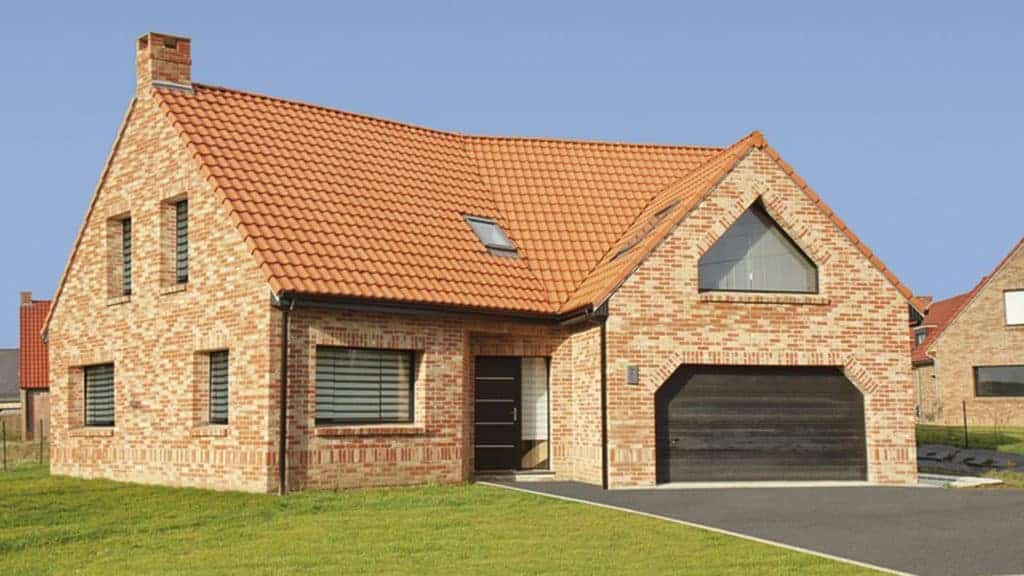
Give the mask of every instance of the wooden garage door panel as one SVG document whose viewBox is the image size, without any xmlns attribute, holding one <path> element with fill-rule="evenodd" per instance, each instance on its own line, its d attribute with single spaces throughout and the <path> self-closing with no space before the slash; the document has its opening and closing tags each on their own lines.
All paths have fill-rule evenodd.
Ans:
<svg viewBox="0 0 1024 576">
<path fill-rule="evenodd" d="M 863 401 L 859 391 L 835 368 L 801 368 L 683 367 L 673 375 L 656 396 L 658 478 L 660 482 L 685 481 L 778 480 L 864 480 L 866 476 Z"/>
</svg>

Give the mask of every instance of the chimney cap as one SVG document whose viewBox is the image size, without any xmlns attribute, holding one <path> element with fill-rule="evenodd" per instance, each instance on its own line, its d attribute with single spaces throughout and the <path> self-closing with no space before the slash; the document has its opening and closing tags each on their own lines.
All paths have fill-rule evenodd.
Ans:
<svg viewBox="0 0 1024 576">
<path fill-rule="evenodd" d="M 31 305 L 33 300 L 31 291 L 23 291 L 19 293 L 20 299 L 20 305 L 24 306 L 27 305 Z"/>
</svg>

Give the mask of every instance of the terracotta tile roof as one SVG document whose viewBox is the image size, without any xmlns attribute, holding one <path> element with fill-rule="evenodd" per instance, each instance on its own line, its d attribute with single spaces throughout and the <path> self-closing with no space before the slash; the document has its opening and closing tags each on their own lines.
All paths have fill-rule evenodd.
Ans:
<svg viewBox="0 0 1024 576">
<path fill-rule="evenodd" d="M 18 368 L 20 387 L 24 389 L 49 389 L 48 356 L 47 346 L 42 338 L 42 330 L 48 317 L 51 302 L 46 300 L 33 300 L 28 304 L 20 305 L 20 323 L 19 332 L 20 340 L 18 358 Z"/>
<path fill-rule="evenodd" d="M 909 300 L 910 293 L 755 132 L 729 147 L 673 146 L 469 136 L 412 126 L 386 120 L 195 83 L 192 92 L 154 87 L 153 93 L 198 162 L 201 172 L 224 197 L 226 206 L 274 292 L 400 302 L 551 316 L 600 305 L 673 226 L 753 147 L 762 148 L 774 158 Z M 496 219 L 518 249 L 518 259 L 490 255 L 463 219 L 466 214 Z M 614 256 L 630 241 L 638 245 L 619 259 Z"/>
</svg>

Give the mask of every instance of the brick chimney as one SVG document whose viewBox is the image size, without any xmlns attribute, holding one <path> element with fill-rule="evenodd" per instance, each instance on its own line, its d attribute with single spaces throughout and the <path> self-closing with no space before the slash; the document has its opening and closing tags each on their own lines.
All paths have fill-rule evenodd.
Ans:
<svg viewBox="0 0 1024 576">
<path fill-rule="evenodd" d="M 150 32 L 140 37 L 137 42 L 136 60 L 137 90 L 141 90 L 155 84 L 160 84 L 191 90 L 191 39 L 164 34 Z"/>
<path fill-rule="evenodd" d="M 20 294 L 20 306 L 27 306 L 32 304 L 32 291 L 21 291 Z"/>
</svg>

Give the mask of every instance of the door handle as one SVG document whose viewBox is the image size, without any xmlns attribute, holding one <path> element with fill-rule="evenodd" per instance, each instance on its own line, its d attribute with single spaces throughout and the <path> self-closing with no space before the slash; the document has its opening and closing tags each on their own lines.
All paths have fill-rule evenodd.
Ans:
<svg viewBox="0 0 1024 576">
<path fill-rule="evenodd" d="M 518 420 L 518 409 L 517 407 L 513 407 L 513 422 L 517 422 Z"/>
</svg>

